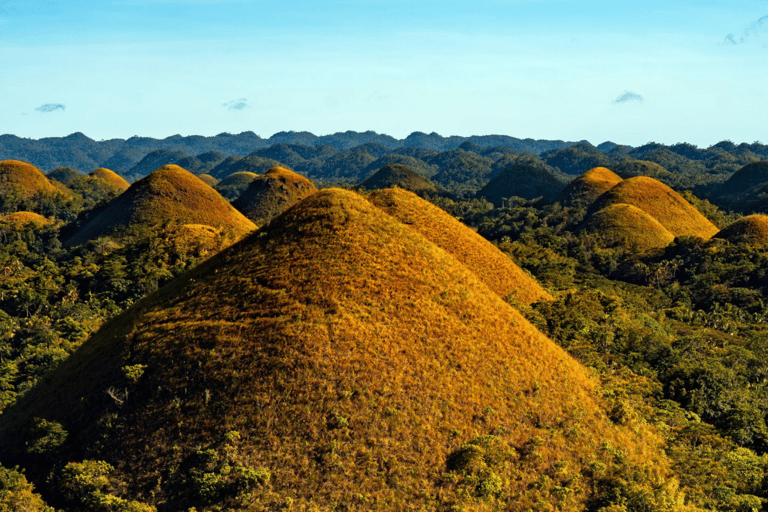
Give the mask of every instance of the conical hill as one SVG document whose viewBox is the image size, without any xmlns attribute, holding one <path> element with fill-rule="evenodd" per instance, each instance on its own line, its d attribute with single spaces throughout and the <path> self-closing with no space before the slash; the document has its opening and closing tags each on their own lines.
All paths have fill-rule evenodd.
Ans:
<svg viewBox="0 0 768 512">
<path fill-rule="evenodd" d="M 89 173 L 89 176 L 101 179 L 109 184 L 117 187 L 123 191 L 127 190 L 131 185 L 122 177 L 113 171 L 109 169 L 103 168 L 97 168 Z"/>
<path fill-rule="evenodd" d="M 216 187 L 215 186 L 219 181 L 219 180 L 208 174 L 202 174 L 196 176 L 203 181 L 203 182 L 212 187 Z"/>
<path fill-rule="evenodd" d="M 38 194 L 54 194 L 60 191 L 46 178 L 43 172 L 33 165 L 24 162 L 13 160 L 0 161 L 0 195 L 14 193 L 22 197 L 31 197 Z"/>
<path fill-rule="evenodd" d="M 174 165 L 167 165 L 153 172 L 144 178 L 134 183 L 131 187 L 109 203 L 102 211 L 66 242 L 69 246 L 77 245 L 100 236 L 117 234 L 122 230 L 131 229 L 156 228 L 170 223 L 181 224 L 203 224 L 229 231 L 232 237 L 237 239 L 255 228 L 254 224 L 237 211 L 218 193 L 195 176 L 182 168 Z"/>
<path fill-rule="evenodd" d="M 365 188 L 371 190 L 392 188 L 397 187 L 418 193 L 423 192 L 435 192 L 437 189 L 433 183 L 419 175 L 404 165 L 391 163 L 378 170 L 361 184 Z"/>
<path fill-rule="evenodd" d="M 655 435 L 644 425 L 621 426 L 611 423 L 594 401 L 594 386 L 586 371 L 450 255 L 353 192 L 329 188 L 303 200 L 255 234 L 210 259 L 108 323 L 0 417 L 0 462 L 7 465 L 18 461 L 44 480 L 51 467 L 64 461 L 103 460 L 117 467 L 114 477 L 127 483 L 129 497 L 152 503 L 165 511 L 214 506 L 230 510 L 330 510 L 345 502 L 350 510 L 441 510 L 456 507 L 481 509 L 489 498 L 503 510 L 554 509 L 565 491 L 572 509 L 583 509 L 602 475 L 643 464 L 634 474 L 656 474 L 662 486 L 666 466 Z M 58 423 L 69 433 L 57 456 L 31 460 L 24 451 L 35 442 L 34 417 Z"/>
<path fill-rule="evenodd" d="M 639 208 L 629 204 L 617 203 L 608 206 L 594 213 L 585 224 L 585 230 L 599 235 L 607 245 L 621 245 L 639 252 L 665 247 L 674 241 L 675 236 L 654 218 Z"/>
<path fill-rule="evenodd" d="M 526 164 L 516 164 L 507 168 L 492 179 L 477 193 L 477 197 L 484 197 L 495 205 L 500 206 L 504 198 L 517 197 L 528 199 L 542 198 L 549 201 L 556 199 L 565 187 L 565 183 L 546 169 Z"/>
<path fill-rule="evenodd" d="M 258 178 L 258 175 L 254 173 L 246 171 L 242 171 L 231 174 L 220 181 L 212 187 L 224 197 L 231 201 L 236 199 L 247 189 L 251 182 Z"/>
<path fill-rule="evenodd" d="M 763 248 L 768 247 L 768 216 L 764 215 L 756 214 L 744 217 L 734 222 L 724 229 L 715 235 L 715 238 L 725 239 L 732 243 L 746 243 L 753 246 Z"/>
<path fill-rule="evenodd" d="M 620 203 L 632 205 L 644 211 L 656 220 L 675 236 L 695 236 L 706 239 L 710 238 L 720 230 L 713 224 L 685 199 L 668 186 L 652 178 L 641 176 L 624 179 L 600 197 L 590 209 L 594 212 L 611 205 Z"/>
<path fill-rule="evenodd" d="M 367 197 L 373 204 L 406 225 L 451 254 L 471 270 L 496 293 L 504 299 L 511 295 L 516 301 L 527 304 L 553 299 L 539 284 L 492 244 L 443 210 L 410 192 L 400 189 L 387 189 L 373 192 Z"/>
<path fill-rule="evenodd" d="M 310 180 L 288 169 L 281 167 L 274 167 L 252 181 L 248 188 L 231 204 L 257 225 L 262 226 L 300 200 L 316 192 L 317 188 Z"/>
<path fill-rule="evenodd" d="M 569 206 L 589 206 L 603 194 L 622 181 L 622 178 L 610 170 L 604 167 L 596 167 L 579 176 L 567 185 L 559 197 L 559 201 L 563 204 Z"/>
</svg>

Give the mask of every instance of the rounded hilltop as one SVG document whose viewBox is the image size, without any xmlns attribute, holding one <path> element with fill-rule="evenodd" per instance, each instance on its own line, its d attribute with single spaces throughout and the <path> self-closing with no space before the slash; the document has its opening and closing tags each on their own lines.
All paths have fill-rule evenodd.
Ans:
<svg viewBox="0 0 768 512">
<path fill-rule="evenodd" d="M 20 211 L 0 216 L 0 221 L 7 224 L 20 225 L 34 224 L 41 226 L 48 224 L 50 221 L 45 217 L 37 213 L 25 211 Z"/>
<path fill-rule="evenodd" d="M 367 196 L 371 203 L 451 254 L 477 275 L 480 279 L 502 298 L 512 297 L 516 301 L 527 304 L 554 299 L 538 283 L 492 244 L 443 210 L 429 202 L 420 198 L 413 193 L 402 189 L 387 189 L 373 192 Z"/>
<path fill-rule="evenodd" d="M 215 188 L 216 184 L 220 181 L 219 180 L 208 174 L 202 174 L 196 176 L 205 183 L 213 188 Z"/>
<path fill-rule="evenodd" d="M 276 166 L 271 168 L 264 174 L 253 180 L 245 191 L 232 203 L 235 208 L 259 226 L 265 225 L 272 219 L 300 200 L 316 192 L 317 188 L 310 180 L 290 170 L 283 167 Z"/>
<path fill-rule="evenodd" d="M 160 229 L 170 224 L 203 224 L 228 231 L 236 239 L 255 229 L 255 225 L 238 212 L 219 194 L 191 173 L 176 165 L 166 165 L 133 184 L 130 188 L 114 199 L 71 238 L 65 242 L 68 246 L 78 245 L 101 236 L 118 235 L 124 231 L 133 231 L 146 229 L 155 230 Z"/>
<path fill-rule="evenodd" d="M 665 247 L 674 241 L 675 236 L 671 233 L 658 221 L 641 209 L 629 204 L 617 203 L 608 206 L 594 213 L 586 222 L 584 228 L 588 232 L 599 235 L 605 245 L 610 246 L 619 245 L 640 252 Z"/>
<path fill-rule="evenodd" d="M 47 179 L 56 181 L 60 183 L 68 186 L 74 181 L 83 176 L 83 174 L 76 170 L 69 167 L 59 167 L 52 170 L 45 174 Z"/>
<path fill-rule="evenodd" d="M 542 167 L 526 164 L 516 164 L 508 167 L 492 179 L 477 193 L 477 197 L 485 198 L 498 207 L 502 205 L 503 199 L 511 197 L 520 197 L 526 199 L 533 199 L 541 197 L 548 201 L 556 199 L 563 190 L 565 183 Z"/>
<path fill-rule="evenodd" d="M 745 243 L 760 248 L 764 248 L 768 247 L 768 215 L 754 214 L 742 218 L 734 222 L 715 235 L 714 238 L 723 239 L 735 244 L 740 243 Z"/>
<path fill-rule="evenodd" d="M 566 206 L 589 206 L 603 194 L 623 180 L 620 176 L 605 167 L 595 167 L 582 174 L 576 178 L 566 186 L 559 197 L 559 201 Z"/>
<path fill-rule="evenodd" d="M 213 507 L 230 510 L 277 510 L 289 503 L 298 510 L 330 510 L 343 501 L 363 510 L 484 508 L 490 493 L 500 509 L 556 508 L 558 491 L 566 486 L 573 510 L 585 509 L 602 477 L 589 468 L 604 464 L 604 472 L 627 471 L 650 475 L 662 486 L 669 469 L 658 436 L 642 423 L 613 424 L 595 400 L 596 384 L 582 367 L 447 252 L 353 192 L 329 188 L 302 200 L 255 234 L 206 261 L 108 323 L 0 416 L 0 463 L 21 464 L 44 480 L 52 468 L 73 460 L 103 460 L 115 466 L 114 478 L 128 483 L 126 491 L 166 510 Z M 33 463 L 25 450 L 35 439 L 35 417 L 59 423 L 69 434 L 58 451 Z M 212 480 L 228 492 L 202 494 L 200 483 Z M 622 447 L 620 459 L 604 446 Z M 215 461 L 227 462 L 227 471 L 219 471 Z"/>
<path fill-rule="evenodd" d="M 612 205 L 619 204 L 628 204 L 636 207 L 648 214 L 676 237 L 681 236 L 694 236 L 706 239 L 710 238 L 720 230 L 686 200 L 671 188 L 655 179 L 643 176 L 638 176 L 623 180 L 602 195 L 591 207 L 591 211 L 595 212 Z"/>
<path fill-rule="evenodd" d="M 385 189 L 397 187 L 417 193 L 432 192 L 438 191 L 436 187 L 433 183 L 419 175 L 406 166 L 395 163 L 390 163 L 381 168 L 363 182 L 361 186 L 369 190 Z"/>
<path fill-rule="evenodd" d="M 87 174 L 93 178 L 97 178 L 102 180 L 109 184 L 119 188 L 120 190 L 125 191 L 131 186 L 125 179 L 110 169 L 102 168 L 98 168 Z"/>
<path fill-rule="evenodd" d="M 213 187 L 224 197 L 231 201 L 236 199 L 247 189 L 251 182 L 258 178 L 258 174 L 246 171 L 240 171 L 229 175 L 217 183 Z"/>
<path fill-rule="evenodd" d="M 38 194 L 54 194 L 60 191 L 46 178 L 44 173 L 39 169 L 31 164 L 15 160 L 0 161 L 0 194 L 5 194 L 14 193 L 24 197 L 31 197 Z"/>
</svg>

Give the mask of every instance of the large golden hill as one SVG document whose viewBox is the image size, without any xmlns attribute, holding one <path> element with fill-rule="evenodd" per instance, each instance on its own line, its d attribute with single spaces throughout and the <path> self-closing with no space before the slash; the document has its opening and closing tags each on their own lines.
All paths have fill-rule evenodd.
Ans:
<svg viewBox="0 0 768 512">
<path fill-rule="evenodd" d="M 252 181 L 249 187 L 231 204 L 251 220 L 260 226 L 265 224 L 295 203 L 317 191 L 315 185 L 308 179 L 288 169 L 281 167 L 273 167 L 265 173 Z"/>
<path fill-rule="evenodd" d="M 0 417 L 0 463 L 20 463 L 42 478 L 60 462 L 100 458 L 116 466 L 116 476 L 127 483 L 130 497 L 155 504 L 161 511 L 184 510 L 216 502 L 226 510 L 331 510 L 343 504 L 347 510 L 554 509 L 582 510 L 602 476 L 643 464 L 635 474 L 656 480 L 662 489 L 667 467 L 655 436 L 642 424 L 614 425 L 595 402 L 594 385 L 586 371 L 452 256 L 353 192 L 330 188 L 312 195 L 248 238 L 212 258 L 112 320 Z M 30 459 L 25 452 L 35 417 L 60 423 L 70 435 L 56 457 Z"/>
<path fill-rule="evenodd" d="M 719 232 L 713 237 L 727 240 L 732 243 L 746 243 L 754 246 L 763 248 L 768 246 L 768 215 L 754 214 L 742 218 L 734 222 Z"/>
<path fill-rule="evenodd" d="M 529 304 L 553 298 L 536 281 L 522 270 L 507 256 L 501 252 L 492 244 L 443 210 L 409 192 L 402 189 L 386 189 L 371 193 L 368 197 L 373 204 L 406 225 L 451 254 L 472 271 L 495 292 L 503 298 L 511 296 L 518 302 Z"/>
<path fill-rule="evenodd" d="M 559 201 L 565 205 L 587 206 L 593 203 L 601 195 L 623 180 L 622 178 L 610 170 L 604 167 L 595 167 L 584 173 L 579 176 L 567 185 L 559 197 Z"/>
<path fill-rule="evenodd" d="M 594 213 L 585 224 L 585 229 L 590 232 L 598 234 L 607 245 L 621 245 L 640 252 L 652 249 L 665 247 L 674 241 L 675 236 L 654 218 L 639 208 L 629 204 L 617 203 L 608 206 Z"/>
<path fill-rule="evenodd" d="M 127 190 L 131 185 L 122 177 L 110 169 L 102 168 L 97 168 L 89 173 L 89 176 L 101 179 L 109 184 L 117 187 L 123 191 Z"/>
<path fill-rule="evenodd" d="M 610 205 L 623 203 L 632 205 L 644 211 L 656 220 L 675 236 L 695 236 L 707 239 L 711 237 L 720 230 L 686 200 L 671 188 L 655 179 L 643 176 L 638 176 L 623 180 L 601 196 L 592 206 L 592 211 L 597 211 Z"/>
<path fill-rule="evenodd" d="M 98 237 L 117 233 L 125 229 L 139 229 L 147 227 L 154 229 L 167 224 L 204 224 L 216 228 L 228 230 L 235 239 L 256 228 L 254 224 L 237 211 L 218 193 L 191 173 L 176 165 L 167 165 L 136 182 L 122 194 L 113 200 L 96 216 L 66 242 L 67 246 L 77 245 Z"/>
<path fill-rule="evenodd" d="M 54 194 L 60 191 L 46 178 L 43 172 L 33 165 L 24 162 L 13 160 L 0 161 L 0 194 L 15 193 L 22 197 L 30 197 L 39 194 Z"/>
</svg>

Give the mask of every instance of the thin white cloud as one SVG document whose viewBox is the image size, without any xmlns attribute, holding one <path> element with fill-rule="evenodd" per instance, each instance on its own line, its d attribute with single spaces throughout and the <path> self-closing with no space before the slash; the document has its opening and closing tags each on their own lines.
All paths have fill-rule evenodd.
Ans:
<svg viewBox="0 0 768 512">
<path fill-rule="evenodd" d="M 635 101 L 638 102 L 642 102 L 644 98 L 640 94 L 630 91 L 626 91 L 616 98 L 613 102 L 614 104 L 631 102 Z"/>
<path fill-rule="evenodd" d="M 241 111 L 250 108 L 247 98 L 242 98 L 234 100 L 221 105 L 229 110 Z"/>
<path fill-rule="evenodd" d="M 59 111 L 59 110 L 63 111 L 66 109 L 66 105 L 56 103 L 49 103 L 39 106 L 34 110 L 45 113 L 49 113 Z"/>
</svg>

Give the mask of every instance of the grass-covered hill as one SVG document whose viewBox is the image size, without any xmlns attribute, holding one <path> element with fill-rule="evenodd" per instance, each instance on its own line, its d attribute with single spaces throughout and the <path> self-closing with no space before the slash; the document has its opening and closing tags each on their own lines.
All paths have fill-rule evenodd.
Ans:
<svg viewBox="0 0 768 512">
<path fill-rule="evenodd" d="M 212 187 L 228 200 L 232 201 L 238 198 L 241 193 L 247 189 L 251 182 L 258 178 L 258 175 L 254 173 L 246 171 L 242 171 L 231 174 L 218 182 Z"/>
<path fill-rule="evenodd" d="M 244 158 L 235 156 L 227 158 L 212 169 L 208 174 L 217 179 L 221 180 L 237 172 L 249 172 L 260 175 L 265 173 L 271 168 L 282 164 L 277 161 L 256 156 L 249 156 Z"/>
<path fill-rule="evenodd" d="M 130 185 L 125 179 L 110 169 L 104 168 L 98 168 L 88 173 L 89 176 L 100 179 L 124 191 L 128 189 Z"/>
<path fill-rule="evenodd" d="M 41 194 L 53 194 L 59 190 L 52 185 L 40 169 L 30 164 L 24 162 L 13 160 L 0 161 L 0 194 L 4 196 L 14 194 L 23 197 L 30 197 Z"/>
<path fill-rule="evenodd" d="M 623 180 L 602 195 L 593 205 L 590 209 L 594 212 L 614 204 L 629 204 L 642 210 L 656 220 L 675 236 L 695 236 L 706 239 L 710 238 L 719 231 L 717 227 L 681 196 L 668 186 L 652 178 L 641 176 Z"/>
<path fill-rule="evenodd" d="M 310 180 L 288 169 L 281 167 L 275 167 L 253 180 L 248 187 L 232 204 L 240 212 L 259 226 L 265 225 L 272 219 L 300 200 L 316 192 L 317 188 Z"/>
<path fill-rule="evenodd" d="M 45 174 L 49 180 L 54 180 L 65 185 L 68 185 L 83 175 L 82 173 L 76 170 L 69 167 L 59 167 L 52 170 Z"/>
<path fill-rule="evenodd" d="M 208 174 L 200 174 L 202 175 L 198 175 L 198 178 L 208 185 L 215 188 L 216 184 L 221 180 L 219 180 Z"/>
<path fill-rule="evenodd" d="M 764 248 L 768 247 L 768 216 L 759 214 L 754 214 L 742 218 L 731 224 L 719 232 L 713 237 L 727 240 L 732 243 L 745 243 L 755 247 Z"/>
<path fill-rule="evenodd" d="M 558 200 L 565 205 L 572 206 L 588 206 L 596 200 L 604 193 L 620 182 L 622 178 L 610 170 L 604 167 L 595 167 L 577 177 L 567 185 L 559 196 Z"/>
<path fill-rule="evenodd" d="M 0 216 L 0 222 L 3 223 L 17 225 L 24 225 L 32 223 L 43 226 L 51 222 L 47 218 L 39 214 L 32 212 L 20 211 Z"/>
<path fill-rule="evenodd" d="M 433 183 L 413 171 L 409 168 L 403 165 L 390 163 L 381 168 L 360 185 L 368 190 L 383 189 L 397 187 L 417 193 L 434 192 L 438 191 Z"/>
<path fill-rule="evenodd" d="M 635 252 L 640 252 L 668 246 L 676 238 L 662 224 L 646 212 L 635 206 L 628 204 L 617 203 L 609 205 L 593 214 L 585 224 L 584 229 L 600 238 L 604 246 L 620 246 L 625 247 Z"/>
<path fill-rule="evenodd" d="M 310 196 L 251 237 L 212 258 L 110 322 L 0 417 L 0 460 L 4 465 L 20 463 L 39 484 L 53 472 L 65 483 L 71 472 L 98 471 L 97 459 L 115 467 L 109 481 L 123 483 L 122 492 L 163 511 L 196 509 L 301 510 L 470 510 L 591 509 L 618 510 L 626 496 L 672 510 L 682 503 L 657 437 L 643 422 L 612 423 L 596 401 L 590 373 L 541 333 L 452 256 L 354 193 L 330 188 Z M 56 473 L 67 460 L 80 464 L 66 473 Z"/>
<path fill-rule="evenodd" d="M 717 204 L 730 209 L 743 212 L 765 211 L 765 207 L 768 203 L 768 162 L 762 161 L 746 165 L 733 174 L 729 179 L 711 191 L 710 197 Z"/>
<path fill-rule="evenodd" d="M 218 193 L 191 173 L 177 166 L 170 165 L 158 169 L 145 178 L 136 182 L 127 190 L 112 201 L 70 238 L 65 243 L 70 246 L 78 245 L 101 236 L 119 235 L 121 231 L 143 229 L 157 230 L 168 224 L 203 224 L 228 231 L 235 240 L 256 228 L 253 224 L 235 209 Z"/>
<path fill-rule="evenodd" d="M 520 303 L 529 304 L 541 301 L 552 300 L 552 296 L 547 292 L 529 275 L 522 270 L 508 257 L 486 240 L 443 210 L 403 189 L 387 189 L 373 192 L 367 197 L 373 204 L 423 236 L 452 255 L 478 276 L 487 286 L 503 298 L 511 298 Z"/>
<path fill-rule="evenodd" d="M 500 205 L 504 199 L 514 196 L 526 199 L 543 198 L 550 201 L 556 199 L 565 187 L 565 183 L 558 177 L 553 175 L 547 169 L 525 164 L 519 164 L 508 167 L 492 179 L 477 193 L 477 197 L 483 197 L 495 205 Z"/>
</svg>

